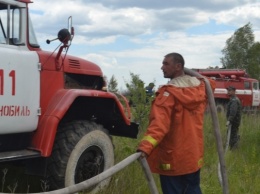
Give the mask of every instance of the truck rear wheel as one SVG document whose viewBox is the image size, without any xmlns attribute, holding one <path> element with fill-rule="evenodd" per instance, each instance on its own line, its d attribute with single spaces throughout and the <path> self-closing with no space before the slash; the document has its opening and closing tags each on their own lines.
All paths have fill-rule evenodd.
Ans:
<svg viewBox="0 0 260 194">
<path fill-rule="evenodd" d="M 221 113 L 224 114 L 225 112 L 225 108 L 223 104 L 216 104 L 216 109 L 217 113 Z"/>
<path fill-rule="evenodd" d="M 65 125 L 58 131 L 52 155 L 48 163 L 48 169 L 51 175 L 50 179 L 51 183 L 52 189 L 57 189 L 65 187 L 79 183 L 92 177 L 104 171 L 114 165 L 114 153 L 112 141 L 107 132 L 103 127 L 92 122 L 81 121 L 77 121 Z M 109 184 L 111 178 L 108 178 L 97 185 L 93 187 L 86 190 L 88 192 L 94 193 L 101 189 Z"/>
</svg>

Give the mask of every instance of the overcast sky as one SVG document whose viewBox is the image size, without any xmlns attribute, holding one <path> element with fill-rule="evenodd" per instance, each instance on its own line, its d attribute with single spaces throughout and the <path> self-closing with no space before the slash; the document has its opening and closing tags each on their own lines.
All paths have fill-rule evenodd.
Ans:
<svg viewBox="0 0 260 194">
<path fill-rule="evenodd" d="M 42 49 L 52 51 L 58 46 L 59 41 L 53 42 L 49 45 L 46 44 L 46 39 L 52 39 L 56 37 L 59 30 L 67 27 L 68 16 L 72 16 L 73 25 L 75 29 L 75 35 L 69 51 L 69 55 L 74 55 L 94 62 L 100 66 L 104 73 L 109 79 L 114 75 L 118 82 L 120 91 L 125 88 L 125 82 L 129 82 L 130 78 L 130 72 L 139 75 L 146 85 L 154 81 L 156 86 L 167 83 L 168 80 L 164 78 L 161 69 L 161 62 L 166 54 L 172 52 L 177 52 L 183 55 L 185 59 L 185 66 L 188 68 L 204 68 L 217 66 L 221 67 L 220 58 L 223 56 L 221 50 L 225 47 L 226 41 L 239 28 L 251 22 L 255 36 L 255 41 L 260 41 L 260 2 L 256 0 L 202 0 L 198 1 L 184 0 L 81 0 L 34 0 L 34 3 L 29 5 L 31 17 L 33 21 L 35 30 Z"/>
</svg>

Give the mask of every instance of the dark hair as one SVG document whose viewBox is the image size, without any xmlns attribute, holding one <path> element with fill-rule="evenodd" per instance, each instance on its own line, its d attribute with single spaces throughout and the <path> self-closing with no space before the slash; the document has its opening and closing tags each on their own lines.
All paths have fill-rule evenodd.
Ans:
<svg viewBox="0 0 260 194">
<path fill-rule="evenodd" d="M 184 67 L 185 62 L 183 56 L 181 54 L 177 53 L 170 53 L 164 56 L 167 57 L 172 57 L 175 63 L 179 63 Z"/>
<path fill-rule="evenodd" d="M 233 91 L 237 90 L 236 89 L 234 86 L 230 86 L 226 88 L 228 91 L 232 90 Z"/>
<path fill-rule="evenodd" d="M 153 87 L 155 84 L 151 82 L 152 83 L 148 83 L 150 84 L 148 85 Z"/>
</svg>

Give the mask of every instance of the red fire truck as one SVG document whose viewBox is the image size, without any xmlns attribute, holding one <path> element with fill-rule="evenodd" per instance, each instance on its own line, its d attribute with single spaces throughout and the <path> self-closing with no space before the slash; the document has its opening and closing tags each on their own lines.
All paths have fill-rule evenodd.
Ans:
<svg viewBox="0 0 260 194">
<path fill-rule="evenodd" d="M 255 79 L 249 77 L 245 70 L 237 69 L 194 69 L 192 70 L 196 71 L 202 75 L 209 77 L 215 80 L 216 80 L 216 88 L 214 92 L 214 94 L 217 110 L 218 112 L 222 112 L 225 111 L 226 105 L 229 100 L 229 98 L 227 94 L 227 89 L 225 89 L 229 86 L 234 86 L 236 89 L 236 94 L 241 101 L 243 108 L 244 111 L 255 111 L 259 108 L 260 102 L 259 81 Z"/>
<path fill-rule="evenodd" d="M 125 106 L 115 94 L 107 91 L 104 76 L 100 67 L 95 63 L 67 54 L 68 49 L 71 43 L 74 33 L 70 16 L 68 28 L 60 30 L 57 38 L 62 42 L 57 52 L 49 52 L 42 50 L 35 35 L 29 14 L 28 5 L 33 2 L 29 0 L 0 0 L 0 130 L 0 164 L 7 163 L 13 163 L 25 166 L 28 173 L 46 176 L 51 190 L 70 186 L 90 178 L 106 170 L 114 165 L 114 149 L 111 136 L 118 136 L 136 138 L 138 131 L 138 124 L 131 121 L 130 106 Z M 98 190 L 109 184 L 110 177 L 89 189 L 93 191 Z M 47 43 L 52 42 L 47 39 Z"/>
</svg>

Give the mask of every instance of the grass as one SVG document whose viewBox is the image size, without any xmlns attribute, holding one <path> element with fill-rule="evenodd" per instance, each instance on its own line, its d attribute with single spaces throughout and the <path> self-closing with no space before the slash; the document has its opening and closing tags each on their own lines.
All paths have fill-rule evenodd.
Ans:
<svg viewBox="0 0 260 194">
<path fill-rule="evenodd" d="M 24 168 L 22 166 L 13 164 L 1 164 L 0 179 L 1 179 L 0 186 L 0 192 L 3 193 L 25 193 L 40 192 L 47 191 L 46 185 L 47 181 L 44 180 L 40 177 L 30 175 L 26 175 L 24 172 Z"/>
<path fill-rule="evenodd" d="M 260 189 L 259 181 L 260 179 L 260 170 L 259 166 L 260 162 L 260 158 L 258 153 L 260 146 L 260 120 L 259 115 L 243 115 L 241 125 L 239 131 L 241 137 L 238 148 L 232 151 L 228 150 L 225 155 L 226 167 L 228 177 L 229 193 L 232 194 L 260 194 Z M 219 182 L 217 165 L 218 167 L 218 157 L 214 133 L 210 116 L 206 114 L 204 125 L 205 153 L 204 157 L 205 163 L 201 171 L 201 189 L 204 194 L 219 194 L 223 192 Z M 147 182 L 141 168 L 140 164 L 136 161 L 129 166 L 113 176 L 109 187 L 105 193 L 122 194 L 148 194 L 150 193 Z M 119 162 L 128 156 L 135 152 L 137 146 L 144 133 L 142 130 L 137 140 L 133 139 L 114 137 L 116 162 Z M 226 138 L 225 116 L 220 114 L 219 117 L 220 128 L 222 136 L 223 146 L 225 146 Z M 161 193 L 159 180 L 157 175 L 154 175 L 155 180 L 160 193 Z"/>
<path fill-rule="evenodd" d="M 260 115 L 243 115 L 240 130 L 241 139 L 238 148 L 232 151 L 228 150 L 225 156 L 229 188 L 229 194 L 260 194 L 260 189 L 259 181 L 260 179 L 260 170 L 259 166 L 260 162 L 259 152 L 260 148 Z M 206 114 L 204 125 L 205 152 L 204 159 L 205 163 L 201 171 L 201 189 L 204 194 L 219 194 L 223 192 L 219 182 L 217 169 L 218 161 L 218 156 L 216 146 L 215 138 L 212 126 L 212 122 L 210 116 Z M 150 193 L 146 179 L 138 160 L 126 167 L 126 168 L 112 176 L 111 182 L 108 188 L 99 194 L 148 194 Z M 43 189 L 43 183 L 37 180 L 37 183 L 30 183 L 31 177 L 21 178 L 14 176 L 10 172 L 10 168 L 5 168 L 1 169 L 0 173 L 2 173 L 0 192 L 17 192 L 19 188 L 24 187 L 23 190 L 31 192 L 34 190 L 33 187 L 40 187 L 43 191 L 48 189 Z M 120 137 L 113 137 L 113 141 L 115 146 L 115 159 L 117 163 L 134 153 L 140 140 L 143 136 L 145 130 L 145 126 L 141 126 L 141 130 L 137 139 L 124 138 Z M 226 140 L 225 116 L 220 114 L 219 119 L 223 143 L 224 147 Z M 154 178 L 159 192 L 161 193 L 158 175 L 154 174 Z M 19 168 L 18 169 L 14 169 L 15 173 L 23 169 Z"/>
</svg>

